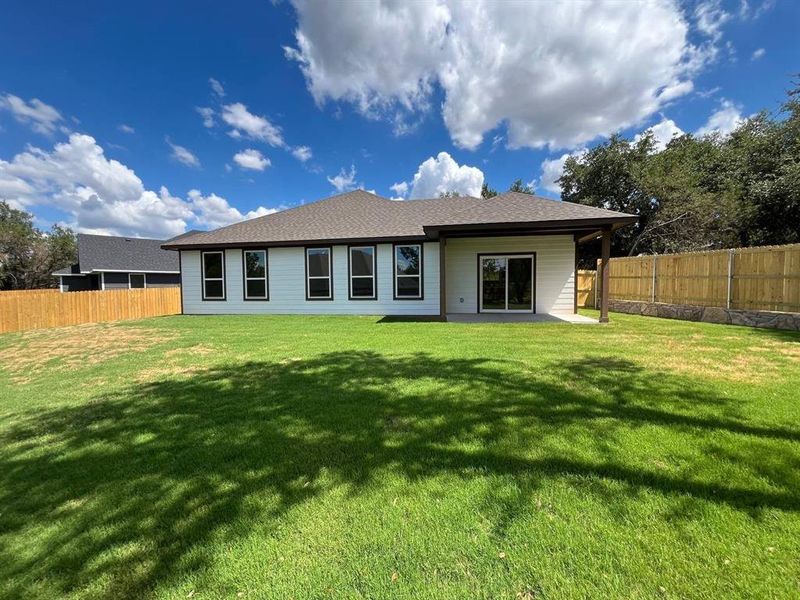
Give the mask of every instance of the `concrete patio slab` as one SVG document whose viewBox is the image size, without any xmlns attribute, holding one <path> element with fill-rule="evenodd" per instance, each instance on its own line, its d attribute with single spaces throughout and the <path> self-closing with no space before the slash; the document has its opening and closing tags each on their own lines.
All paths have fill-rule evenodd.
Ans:
<svg viewBox="0 0 800 600">
<path fill-rule="evenodd" d="M 579 314 L 543 314 L 487 313 L 482 313 L 478 314 L 447 314 L 447 321 L 457 323 L 505 323 L 528 322 L 554 323 L 559 322 L 577 324 L 599 324 L 598 320 Z"/>
</svg>

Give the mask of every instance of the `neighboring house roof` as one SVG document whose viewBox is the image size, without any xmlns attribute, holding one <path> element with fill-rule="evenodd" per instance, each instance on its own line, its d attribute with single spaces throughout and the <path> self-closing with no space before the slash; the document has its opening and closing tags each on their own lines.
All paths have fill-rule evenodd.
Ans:
<svg viewBox="0 0 800 600">
<path fill-rule="evenodd" d="M 52 275 L 66 275 L 105 271 L 132 272 L 158 272 L 179 273 L 179 260 L 176 253 L 162 250 L 163 240 L 83 234 L 77 234 L 78 252 L 78 264 L 55 272 Z"/>
<path fill-rule="evenodd" d="M 161 245 L 170 244 L 176 241 L 184 238 L 198 233 L 202 233 L 202 231 L 193 229 L 163 241 Z"/>
<path fill-rule="evenodd" d="M 63 275 L 63 276 L 72 275 L 82 275 L 80 271 L 79 265 L 77 263 L 72 265 L 53 272 L 52 275 L 58 276 Z"/>
<path fill-rule="evenodd" d="M 458 229 L 466 231 L 493 226 L 500 228 L 543 228 L 564 227 L 589 229 L 607 225 L 616 227 L 637 221 L 637 217 L 619 212 L 513 192 L 502 194 L 490 199 L 464 197 L 395 201 L 361 190 L 357 190 L 326 199 L 214 230 L 180 237 L 164 244 L 165 248 L 176 249 L 197 247 L 257 244 L 295 244 L 320 241 L 437 238 L 439 231 Z"/>
</svg>

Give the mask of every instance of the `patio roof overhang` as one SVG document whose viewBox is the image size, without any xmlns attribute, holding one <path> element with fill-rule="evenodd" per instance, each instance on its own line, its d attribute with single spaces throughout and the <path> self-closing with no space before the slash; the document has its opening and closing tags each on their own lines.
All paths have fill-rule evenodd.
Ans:
<svg viewBox="0 0 800 600">
<path fill-rule="evenodd" d="M 518 235 L 545 235 L 572 234 L 579 243 L 593 239 L 602 235 L 603 230 L 608 229 L 613 232 L 622 227 L 633 224 L 639 220 L 637 216 L 608 219 L 587 219 L 522 222 L 472 223 L 424 226 L 424 231 L 430 239 L 438 239 L 442 237 L 468 237 Z"/>
</svg>

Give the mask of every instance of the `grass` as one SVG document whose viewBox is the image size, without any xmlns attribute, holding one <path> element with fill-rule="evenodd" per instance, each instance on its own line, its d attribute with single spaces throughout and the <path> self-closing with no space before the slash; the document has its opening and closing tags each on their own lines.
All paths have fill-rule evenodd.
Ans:
<svg viewBox="0 0 800 600">
<path fill-rule="evenodd" d="M 110 325 L 83 326 L 0 336 L 0 597 L 317 598 L 780 598 L 800 595 L 800 334 L 615 315 L 609 327 L 550 324 L 466 325 L 339 317 L 170 317 Z"/>
</svg>

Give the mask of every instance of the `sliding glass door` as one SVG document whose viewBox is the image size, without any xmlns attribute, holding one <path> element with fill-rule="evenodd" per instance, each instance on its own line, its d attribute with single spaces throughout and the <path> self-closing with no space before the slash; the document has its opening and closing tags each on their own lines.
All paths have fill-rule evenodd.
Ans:
<svg viewBox="0 0 800 600">
<path fill-rule="evenodd" d="M 534 312 L 533 280 L 534 272 L 534 255 L 529 253 L 524 255 L 502 255 L 480 256 L 480 288 L 479 292 L 480 312 Z"/>
</svg>

